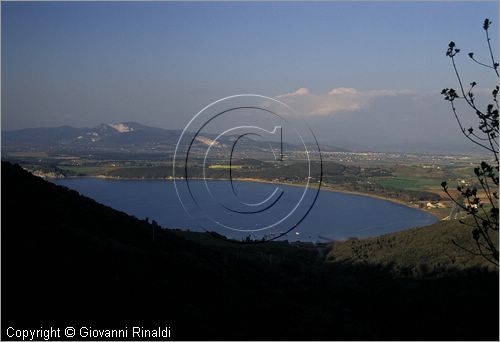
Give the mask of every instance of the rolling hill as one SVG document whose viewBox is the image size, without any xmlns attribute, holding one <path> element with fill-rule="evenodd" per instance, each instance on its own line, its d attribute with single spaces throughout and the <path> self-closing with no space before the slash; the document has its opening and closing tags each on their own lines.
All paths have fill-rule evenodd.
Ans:
<svg viewBox="0 0 500 342">
<path fill-rule="evenodd" d="M 359 239 L 353 238 L 346 241 L 334 242 L 327 258 L 330 262 L 367 263 L 389 266 L 398 274 L 422 276 L 441 275 L 451 268 L 466 269 L 487 268 L 498 272 L 498 268 L 481 257 L 467 252 L 464 248 L 475 252 L 477 248 L 472 237 L 471 228 L 461 224 L 455 221 L 439 221 L 431 226 L 416 228 L 372 238 Z M 454 241 L 459 246 L 454 245 Z"/>
</svg>

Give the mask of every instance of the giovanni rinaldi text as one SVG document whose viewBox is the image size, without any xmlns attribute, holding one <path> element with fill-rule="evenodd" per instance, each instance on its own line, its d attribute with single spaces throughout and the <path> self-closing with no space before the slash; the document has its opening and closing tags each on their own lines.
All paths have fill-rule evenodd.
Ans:
<svg viewBox="0 0 500 342">
<path fill-rule="evenodd" d="M 41 327 L 37 329 L 19 329 L 11 326 L 6 329 L 6 336 L 11 339 L 26 341 L 37 341 L 42 340 L 47 341 L 57 339 L 75 338 L 76 339 L 124 339 L 128 338 L 143 339 L 169 339 L 171 336 L 171 326 L 161 326 L 151 329 L 145 328 L 141 326 L 125 327 L 122 329 L 99 329 L 91 327 L 75 327 L 55 328 L 51 327 L 45 328 Z"/>
</svg>

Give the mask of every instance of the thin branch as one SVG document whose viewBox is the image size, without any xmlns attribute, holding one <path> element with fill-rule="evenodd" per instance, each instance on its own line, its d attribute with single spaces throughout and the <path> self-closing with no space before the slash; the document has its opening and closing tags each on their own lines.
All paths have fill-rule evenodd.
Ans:
<svg viewBox="0 0 500 342">
<path fill-rule="evenodd" d="M 474 57 L 469 55 L 472 60 L 478 64 L 487 68 L 489 68 L 495 70 L 496 70 L 495 68 L 489 65 L 483 63 L 475 59 Z"/>
<path fill-rule="evenodd" d="M 456 109 L 453 104 L 453 101 L 450 101 L 452 109 L 453 112 L 461 130 L 465 137 L 466 137 L 472 142 L 478 145 L 491 152 L 495 153 L 495 150 L 491 149 L 488 147 L 476 141 L 469 136 L 465 133 L 465 130 L 459 118 L 457 112 L 456 114 Z"/>
<path fill-rule="evenodd" d="M 493 143 L 492 144 L 492 139 L 491 139 L 488 134 L 489 140 L 489 142 L 497 164 L 499 163 L 498 154 L 498 150 L 495 149 Z"/>
<path fill-rule="evenodd" d="M 476 242 L 476 243 L 480 252 L 482 257 L 484 258 L 488 261 L 496 265 L 497 267 L 498 265 L 498 264 L 495 260 L 497 259 L 490 259 L 489 255 L 487 255 L 482 251 L 481 247 L 477 241 Z"/>
<path fill-rule="evenodd" d="M 499 162 L 498 155 L 500 143 L 497 141 L 499 134 L 498 115 L 499 103 L 497 99 L 499 89 L 497 85 L 492 93 L 494 104 L 489 104 L 485 113 L 478 109 L 472 90 L 476 86 L 476 82 L 470 83 L 471 87 L 466 94 L 463 83 L 454 57 L 461 51 L 455 47 L 455 42 L 450 42 L 446 56 L 451 58 L 454 71 L 460 87 L 461 97 L 452 89 L 444 89 L 441 93 L 446 95 L 445 100 L 449 100 L 455 118 L 464 136 L 473 143 L 494 154 L 496 164 L 495 168 L 483 162 L 479 170 L 475 172 L 487 199 L 492 208 L 488 213 L 477 193 L 477 189 L 468 187 L 457 187 L 461 197 L 460 202 L 451 195 L 444 181 L 443 186 L 444 191 L 456 206 L 472 217 L 474 225 L 459 220 L 460 223 L 473 228 L 472 233 L 477 246 L 476 252 L 462 246 L 452 240 L 453 244 L 473 255 L 480 256 L 498 267 L 499 253 L 498 255 L 497 239 L 492 239 L 490 231 L 498 232 L 498 210 L 494 198 L 498 201 L 498 192 L 493 191 L 488 178 L 498 187 L 498 178 Z M 455 107 L 454 100 L 463 97 L 466 103 L 474 111 L 479 120 L 479 130 L 486 136 L 473 132 L 472 126 L 468 131 L 464 128 Z M 490 20 L 486 18 L 483 25 L 485 32 L 492 65 L 487 64 L 475 59 L 473 52 L 469 53 L 469 57 L 478 65 L 494 70 L 495 74 L 500 77 L 498 70 L 499 64 L 495 61 L 488 30 L 491 24 Z M 496 105 L 496 111 L 492 110 Z"/>
<path fill-rule="evenodd" d="M 480 137 L 474 133 L 472 132 L 470 132 L 469 135 L 471 135 L 480 140 L 484 141 L 488 141 L 490 139 L 488 138 L 484 138 Z"/>
<path fill-rule="evenodd" d="M 496 208 L 494 203 L 491 197 L 491 191 L 489 185 L 487 181 L 487 177 L 488 176 L 484 175 L 484 170 L 483 172 L 484 178 L 484 182 L 480 182 L 482 187 L 486 194 L 493 208 Z"/>
<path fill-rule="evenodd" d="M 462 81 L 455 62 L 454 56 L 451 56 L 452 63 L 457 79 L 459 83 L 460 88 L 462 95 L 466 102 L 471 108 L 475 110 L 478 115 L 484 115 L 475 105 L 474 103 L 469 100 L 465 92 Z"/>
<path fill-rule="evenodd" d="M 490 42 L 489 31 L 488 33 L 488 28 L 485 28 L 486 35 L 488 47 L 489 49 L 490 55 L 495 72 L 498 78 L 500 76 L 497 69 L 498 67 L 495 61 L 492 50 Z"/>
</svg>

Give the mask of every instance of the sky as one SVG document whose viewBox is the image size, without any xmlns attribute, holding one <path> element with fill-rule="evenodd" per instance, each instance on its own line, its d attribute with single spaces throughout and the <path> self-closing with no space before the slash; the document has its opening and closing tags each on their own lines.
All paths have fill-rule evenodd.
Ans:
<svg viewBox="0 0 500 342">
<path fill-rule="evenodd" d="M 447 45 L 452 39 L 462 51 L 457 60 L 465 80 L 479 82 L 478 96 L 487 101 L 486 93 L 498 83 L 498 78 L 489 70 L 473 64 L 467 57 L 467 52 L 474 51 L 477 58 L 487 61 L 489 56 L 481 24 L 486 16 L 493 21 L 491 33 L 494 52 L 498 51 L 498 2 L 133 2 L 1 2 L 1 94 L 1 130 L 68 125 L 82 127 L 129 121 L 170 129 L 182 129 L 201 108 L 218 99 L 239 93 L 254 93 L 276 98 L 292 106 L 313 129 L 321 143 L 359 149 L 390 150 L 460 150 L 472 147 L 460 133 L 447 103 L 440 94 L 441 88 L 458 86 L 449 59 L 445 55 Z M 473 123 L 470 113 L 463 111 L 464 121 Z"/>
</svg>

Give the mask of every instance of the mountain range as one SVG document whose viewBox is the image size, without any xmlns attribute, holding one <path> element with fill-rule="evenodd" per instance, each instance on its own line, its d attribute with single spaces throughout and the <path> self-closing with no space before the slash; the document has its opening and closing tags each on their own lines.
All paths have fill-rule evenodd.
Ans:
<svg viewBox="0 0 500 342">
<path fill-rule="evenodd" d="M 126 149 L 131 151 L 135 150 L 146 151 L 173 151 L 183 130 L 172 130 L 147 126 L 133 121 L 113 124 L 101 124 L 95 127 L 81 128 L 66 126 L 43 128 L 31 128 L 9 131 L 2 131 L 2 149 L 8 151 L 49 151 L 53 152 L 62 151 L 105 151 Z M 197 136 L 192 148 L 206 148 L 216 138 L 216 134 L 202 134 Z M 244 148 L 255 148 L 263 150 L 269 148 L 269 142 L 254 140 L 241 141 L 237 142 Z M 222 145 L 232 144 L 236 137 L 231 135 L 220 139 Z M 325 151 L 346 151 L 345 149 L 328 146 L 320 146 Z M 300 150 L 300 146 L 284 144 L 284 148 L 294 151 Z M 214 147 L 222 147 L 215 144 Z"/>
<path fill-rule="evenodd" d="M 18 130 L 2 132 L 2 144 L 7 147 L 51 149 L 49 148 L 67 148 L 71 147 L 75 148 L 94 147 L 111 147 L 168 145 L 175 144 L 181 132 L 180 130 L 169 130 L 142 125 L 134 122 L 126 122 L 115 124 L 101 124 L 95 127 L 87 128 L 78 128 L 70 126 L 66 126 L 43 128 L 30 128 Z"/>
</svg>

